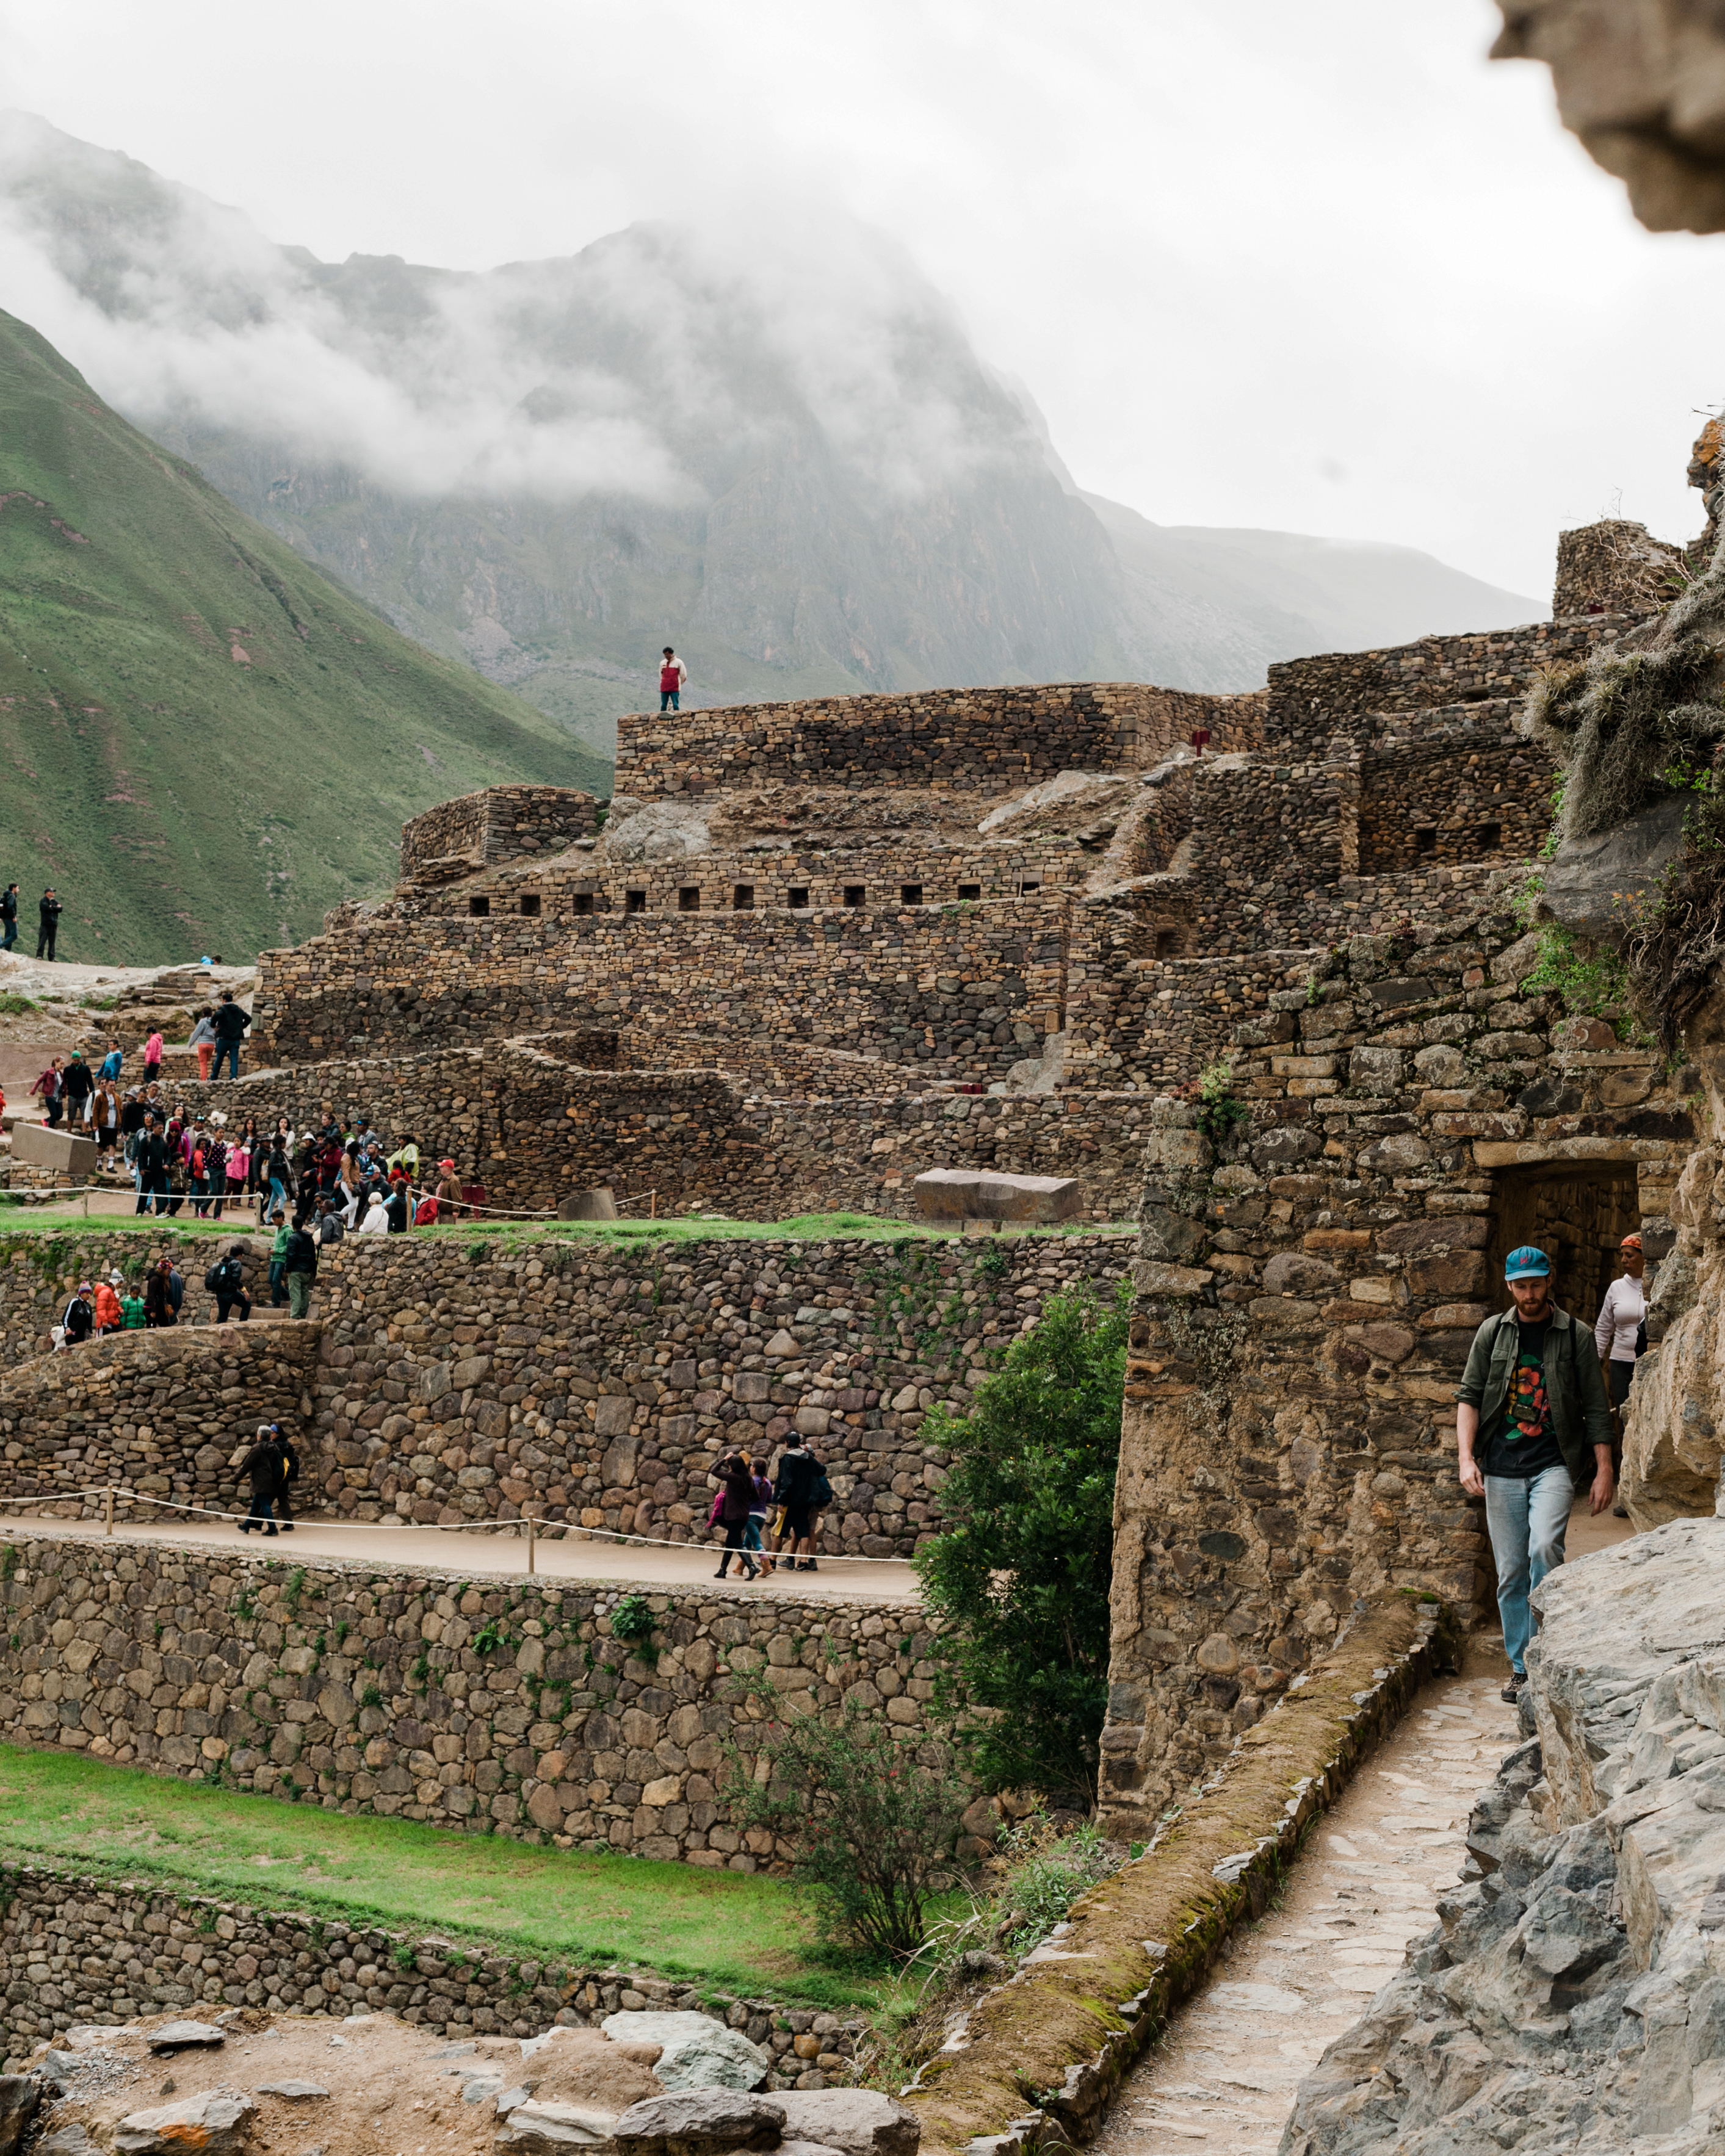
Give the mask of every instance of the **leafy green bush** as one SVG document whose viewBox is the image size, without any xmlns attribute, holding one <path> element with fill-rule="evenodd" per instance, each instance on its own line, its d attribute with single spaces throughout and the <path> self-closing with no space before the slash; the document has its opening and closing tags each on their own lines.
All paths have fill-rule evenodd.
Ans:
<svg viewBox="0 0 1725 2156">
<path fill-rule="evenodd" d="M 1062 1834 L 1045 1812 L 1038 1811 L 1003 1835 L 999 1846 L 1000 1861 L 988 1893 L 973 1897 L 968 1911 L 936 1922 L 916 1963 L 926 1975 L 922 1996 L 971 1973 L 999 1975 L 998 1954 L 1020 1960 L 1050 1936 L 1084 1892 L 1121 1868 L 1126 1860 L 1119 1845 L 1110 1843 L 1094 1824 L 1086 1820 Z M 971 1969 L 965 1957 L 989 1957 Z"/>
<path fill-rule="evenodd" d="M 914 1558 L 927 1604 L 940 1618 L 947 1696 L 971 1711 L 957 1732 L 978 1779 L 989 1789 L 1029 1786 L 1086 1810 L 1095 1800 L 1098 1743 L 1106 1698 L 1114 1486 L 1119 1448 L 1130 1290 L 1123 1281 L 1107 1301 L 1087 1286 L 1050 1298 L 1037 1328 L 1012 1342 L 1001 1370 L 982 1384 L 968 1416 L 931 1410 L 920 1435 L 947 1453 L 952 1463 L 941 1500 L 948 1526 Z"/>
<path fill-rule="evenodd" d="M 846 1707 L 834 1717 L 781 1718 L 781 1701 L 758 1675 L 749 1685 L 769 1714 L 761 1753 L 768 1763 L 768 1779 L 757 1782 L 753 1764 L 729 1743 L 726 1796 L 740 1825 L 764 1827 L 793 1842 L 793 1876 L 814 1893 L 826 1931 L 851 1950 L 872 1958 L 907 1959 L 922 1946 L 931 1900 L 948 1887 L 966 1789 L 954 1774 L 858 1707 Z"/>
<path fill-rule="evenodd" d="M 611 1612 L 611 1635 L 626 1644 L 634 1656 L 652 1667 L 657 1664 L 661 1650 L 653 1638 L 657 1620 L 645 1598 L 639 1594 L 624 1596 Z"/>
<path fill-rule="evenodd" d="M 1233 1065 L 1223 1057 L 1206 1066 L 1195 1082 L 1198 1127 L 1212 1145 L 1219 1147 L 1233 1128 L 1250 1118 L 1250 1106 L 1233 1092 Z"/>
</svg>

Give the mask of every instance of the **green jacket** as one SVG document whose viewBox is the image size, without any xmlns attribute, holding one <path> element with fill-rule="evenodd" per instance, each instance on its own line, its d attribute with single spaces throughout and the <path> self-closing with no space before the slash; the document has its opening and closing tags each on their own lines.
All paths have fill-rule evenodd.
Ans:
<svg viewBox="0 0 1725 2156">
<path fill-rule="evenodd" d="M 1555 1433 L 1573 1481 L 1579 1490 L 1590 1486 L 1597 1471 L 1593 1447 L 1612 1444 L 1613 1428 L 1610 1409 L 1592 1333 L 1553 1303 L 1544 1358 L 1544 1381 Z M 1513 1306 L 1485 1322 L 1476 1333 L 1455 1399 L 1479 1409 L 1481 1436 L 1491 1429 L 1507 1399 L 1518 1343 L 1517 1313 Z"/>
</svg>

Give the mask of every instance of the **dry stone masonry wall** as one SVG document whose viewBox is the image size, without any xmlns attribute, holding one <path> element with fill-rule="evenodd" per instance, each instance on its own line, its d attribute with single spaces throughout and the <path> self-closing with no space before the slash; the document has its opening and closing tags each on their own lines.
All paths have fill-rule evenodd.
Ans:
<svg viewBox="0 0 1725 2156">
<path fill-rule="evenodd" d="M 1563 1019 L 1559 1004 L 1519 986 L 1535 963 L 1535 939 L 1487 916 L 1456 945 L 1362 936 L 1268 995 L 1265 1013 L 1234 1028 L 1235 1084 L 1250 1116 L 1218 1150 L 1198 1127 L 1195 1106 L 1171 1098 L 1158 1104 L 1149 1142 L 1117 1512 L 1111 1697 L 1104 1744 L 1103 1815 L 1135 1834 L 1219 1757 L 1366 1596 L 1406 1589 L 1484 1613 L 1491 1588 L 1481 1516 L 1455 1481 L 1453 1392 L 1472 1332 L 1497 1303 L 1503 1256 L 1518 1241 L 1538 1242 L 1555 1257 L 1559 1300 L 1590 1325 L 1623 1233 L 1639 1227 L 1656 1256 L 1669 1247 L 1676 1178 L 1692 1147 L 1694 1071 L 1665 1072 L 1656 1053 L 1624 1047 L 1603 1021 Z"/>
<path fill-rule="evenodd" d="M 575 789 L 505 784 L 439 804 L 403 826 L 400 870 L 404 878 L 442 878 L 497 865 L 521 855 L 558 851 L 578 839 L 592 836 L 598 828 L 597 802 L 593 795 Z"/>
<path fill-rule="evenodd" d="M 823 1545 L 872 1557 L 907 1554 L 937 1523 L 945 1457 L 919 1434 L 937 1401 L 962 1413 L 982 1375 L 1054 1295 L 1086 1284 L 1105 1296 L 1125 1276 L 1127 1240 L 1102 1235 L 959 1241 L 712 1242 L 620 1250 L 575 1239 L 516 1246 L 415 1235 L 348 1240 L 324 1253 L 311 1323 L 123 1335 L 15 1367 L 3 1394 L 4 1495 L 39 1496 L 120 1482 L 180 1502 L 234 1502 L 239 1483 L 225 1462 L 270 1407 L 301 1448 L 301 1507 L 321 1501 L 344 1517 L 445 1522 L 521 1517 L 683 1541 L 703 1539 L 716 1457 L 737 1445 L 771 1459 L 795 1430 L 824 1460 L 835 1492 Z M 31 1307 L 13 1311 L 16 1342 L 33 1350 L 59 1295 L 46 1263 L 33 1268 L 14 1250 L 14 1278 L 42 1280 Z M 101 1499 L 61 1508 L 97 1517 Z"/>
<path fill-rule="evenodd" d="M 644 798 L 786 780 L 958 786 L 1007 791 L 1069 769 L 1106 771 L 1147 765 L 1199 729 L 1208 729 L 1219 748 L 1251 747 L 1262 732 L 1262 696 L 1216 696 L 1127 683 L 1075 683 L 849 697 L 619 718 L 616 782 L 619 793 Z"/>
<path fill-rule="evenodd" d="M 380 2010 L 454 2038 L 478 2033 L 530 2038 L 552 2023 L 588 2026 L 619 2010 L 702 2012 L 742 2031 L 776 2060 L 772 2087 L 793 2087 L 806 2073 L 839 2073 L 855 2055 L 862 2028 L 829 2013 L 722 1994 L 618 1968 L 518 1958 L 480 1943 L 391 1932 L 295 1909 L 273 1911 L 123 1881 L 17 1865 L 0 1868 L 0 1950 L 10 1968 L 0 2015 L 7 2071 L 25 2071 L 33 2047 L 76 2025 L 112 2024 L 174 2010 L 254 2006 L 335 2019 Z"/>
<path fill-rule="evenodd" d="M 613 1630 L 621 1588 L 531 1581 L 495 1584 L 313 1562 L 293 1568 L 242 1555 L 74 1540 L 12 1543 L 0 1558 L 9 1632 L 0 1650 L 0 1737 L 357 1815 L 398 1817 L 565 1848 L 619 1851 L 742 1872 L 783 1866 L 791 1852 L 762 1829 L 733 1826 L 724 1793 L 731 1748 L 750 1771 L 767 1720 L 759 1688 L 823 1707 L 849 1700 L 917 1743 L 934 1743 L 932 1638 L 916 1605 L 756 1603 L 723 1590 L 645 1597 L 652 1633 L 625 1640 Z"/>
</svg>

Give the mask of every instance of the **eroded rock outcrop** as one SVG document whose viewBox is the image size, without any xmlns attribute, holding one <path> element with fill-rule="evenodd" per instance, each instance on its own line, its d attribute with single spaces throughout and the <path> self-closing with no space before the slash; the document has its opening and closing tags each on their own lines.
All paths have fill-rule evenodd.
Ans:
<svg viewBox="0 0 1725 2156">
<path fill-rule="evenodd" d="M 1470 1876 L 1439 1904 L 1440 1924 L 1302 2086 L 1282 2144 L 1283 2156 L 1420 2156 L 1623 2151 L 1656 2136 L 1663 2156 L 1717 2147 L 1725 2126 L 1725 1896 L 1714 1892 L 1725 1866 L 1725 1602 L 1717 1593 L 1725 1522 L 1677 1521 L 1551 1574 L 1539 1591 L 1543 1628 L 1528 1659 L 1537 1735 L 1508 1759 L 1469 1823 Z"/>
</svg>

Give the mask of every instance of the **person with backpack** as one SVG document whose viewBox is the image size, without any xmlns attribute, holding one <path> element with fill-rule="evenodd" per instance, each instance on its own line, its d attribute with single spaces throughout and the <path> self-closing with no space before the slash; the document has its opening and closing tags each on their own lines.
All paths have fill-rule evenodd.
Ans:
<svg viewBox="0 0 1725 2156">
<path fill-rule="evenodd" d="M 1514 1704 L 1525 1681 L 1525 1654 L 1534 1629 L 1528 1597 L 1548 1571 L 1564 1561 L 1566 1530 L 1575 1495 L 1585 1488 L 1594 1515 L 1610 1507 L 1613 1492 L 1611 1409 L 1599 1360 L 1575 1320 L 1551 1300 L 1551 1260 L 1537 1247 L 1523 1245 L 1510 1251 L 1504 1272 L 1512 1305 L 1477 1328 L 1457 1393 L 1458 1479 L 1468 1496 L 1484 1498 L 1510 1675 L 1501 1696 Z"/>
<path fill-rule="evenodd" d="M 171 1260 L 164 1255 L 150 1271 L 146 1282 L 144 1299 L 146 1327 L 151 1329 L 172 1327 L 177 1323 L 177 1309 L 172 1291 L 172 1269 Z"/>
<path fill-rule="evenodd" d="M 168 1201 L 167 1175 L 168 1157 L 167 1142 L 158 1119 L 152 1115 L 137 1136 L 134 1162 L 138 1192 L 136 1213 L 142 1216 L 154 1208 L 158 1214 L 166 1211 Z"/>
<path fill-rule="evenodd" d="M 228 1062 L 228 1077 L 237 1081 L 239 1075 L 239 1053 L 241 1042 L 252 1021 L 250 1017 L 234 999 L 232 989 L 223 989 L 211 1021 L 216 1050 L 214 1075 L 219 1079 L 223 1058 Z"/>
<path fill-rule="evenodd" d="M 810 1512 L 832 1502 L 832 1488 L 823 1467 L 799 1435 L 781 1455 L 773 1494 L 783 1507 L 783 1517 L 774 1543 L 775 1551 L 782 1549 L 788 1537 L 792 1553 L 788 1570 L 817 1572 Z"/>
<path fill-rule="evenodd" d="M 279 1532 L 272 1514 L 283 1478 L 283 1465 L 273 1424 L 259 1424 L 254 1443 L 240 1463 L 239 1471 L 249 1481 L 252 1501 L 247 1517 L 238 1523 L 239 1532 L 249 1532 L 254 1525 L 262 1527 L 266 1535 L 273 1537 Z"/>
<path fill-rule="evenodd" d="M 287 1289 L 290 1317 L 295 1319 L 309 1318 L 311 1296 L 318 1264 L 318 1243 L 316 1236 L 308 1230 L 304 1214 L 297 1214 L 289 1230 L 282 1259 L 283 1272 Z"/>
<path fill-rule="evenodd" d="M 332 1199 L 324 1197 L 319 1200 L 316 1228 L 317 1242 L 320 1250 L 340 1242 L 345 1238 L 347 1224 L 341 1212 Z"/>
<path fill-rule="evenodd" d="M 758 1568 L 747 1546 L 747 1536 L 753 1493 L 753 1481 L 750 1461 L 742 1455 L 730 1454 L 718 1462 L 714 1471 L 721 1483 L 709 1523 L 723 1527 L 726 1546 L 715 1578 L 726 1578 L 732 1554 L 737 1555 L 749 1580 L 755 1579 Z"/>
<path fill-rule="evenodd" d="M 69 1348 L 91 1337 L 95 1327 L 95 1315 L 90 1282 L 80 1282 L 67 1306 L 62 1322 L 64 1344 Z"/>
<path fill-rule="evenodd" d="M 241 1241 L 231 1245 L 227 1253 L 208 1269 L 204 1280 L 205 1289 L 216 1298 L 218 1325 L 225 1324 L 236 1303 L 239 1308 L 239 1322 L 247 1322 L 251 1313 L 251 1299 L 245 1286 L 244 1260 L 247 1246 Z"/>
</svg>

